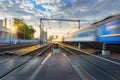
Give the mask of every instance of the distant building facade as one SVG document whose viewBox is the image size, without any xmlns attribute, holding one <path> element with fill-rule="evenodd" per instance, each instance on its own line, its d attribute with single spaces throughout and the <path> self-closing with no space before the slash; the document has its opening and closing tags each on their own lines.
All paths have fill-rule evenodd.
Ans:
<svg viewBox="0 0 120 80">
<path fill-rule="evenodd" d="M 16 33 L 12 33 L 11 31 L 12 23 L 9 19 L 8 21 L 5 17 L 5 20 L 0 20 L 0 40 L 11 40 L 9 39 L 13 40 L 17 39 L 17 37 Z M 9 25 L 9 29 L 8 27 Z"/>
<path fill-rule="evenodd" d="M 54 38 L 53 34 L 52 36 L 51 34 L 48 39 L 48 41 L 52 41 Z"/>
<path fill-rule="evenodd" d="M 4 25 L 3 27 L 3 20 L 0 20 L 0 39 L 9 39 L 10 36 L 9 32 L 9 28 L 8 30 Z"/>
<path fill-rule="evenodd" d="M 47 41 L 47 33 L 48 32 L 44 31 L 45 30 L 41 28 L 40 33 L 40 41 L 43 41 L 41 42 L 46 43 Z"/>
</svg>

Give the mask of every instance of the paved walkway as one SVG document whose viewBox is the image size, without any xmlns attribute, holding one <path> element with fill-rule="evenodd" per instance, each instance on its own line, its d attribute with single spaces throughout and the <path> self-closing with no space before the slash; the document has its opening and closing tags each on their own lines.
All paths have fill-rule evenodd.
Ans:
<svg viewBox="0 0 120 80">
<path fill-rule="evenodd" d="M 42 69 L 40 71 L 36 78 L 36 80 L 81 80 L 77 73 L 75 71 L 72 66 L 65 57 L 61 54 L 54 54 L 56 55 L 52 55 L 47 61 L 44 65 Z"/>
</svg>

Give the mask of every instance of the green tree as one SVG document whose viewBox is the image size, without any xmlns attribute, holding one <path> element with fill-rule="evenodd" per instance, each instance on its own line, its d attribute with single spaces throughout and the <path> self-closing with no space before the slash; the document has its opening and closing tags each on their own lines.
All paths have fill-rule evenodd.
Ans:
<svg viewBox="0 0 120 80">
<path fill-rule="evenodd" d="M 23 21 L 25 20 L 14 18 L 14 26 L 18 27 L 17 28 L 17 35 L 19 39 L 33 39 L 34 37 L 35 30 L 34 30 L 33 26 L 29 26 Z"/>
</svg>

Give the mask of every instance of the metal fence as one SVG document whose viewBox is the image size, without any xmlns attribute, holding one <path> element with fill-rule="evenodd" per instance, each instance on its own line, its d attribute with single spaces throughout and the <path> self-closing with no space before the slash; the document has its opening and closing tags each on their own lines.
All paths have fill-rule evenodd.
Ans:
<svg viewBox="0 0 120 80">
<path fill-rule="evenodd" d="M 12 44 L 25 43 L 38 43 L 40 41 L 38 40 L 8 40 L 4 39 L 6 40 L 0 40 L 0 44 Z"/>
</svg>

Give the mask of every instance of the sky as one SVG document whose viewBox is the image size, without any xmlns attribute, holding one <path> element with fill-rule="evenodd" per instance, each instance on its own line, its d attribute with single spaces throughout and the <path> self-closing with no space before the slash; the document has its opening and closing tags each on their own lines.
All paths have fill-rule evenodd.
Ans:
<svg viewBox="0 0 120 80">
<path fill-rule="evenodd" d="M 71 19 L 80 20 L 80 24 L 81 28 L 83 28 L 87 27 L 91 24 L 95 22 L 99 21 L 109 16 L 113 15 L 120 14 L 120 0 L 0 0 L 0 19 L 9 18 L 7 19 L 16 18 L 24 19 L 25 22 L 29 25 L 35 26 L 34 27 L 36 31 L 35 36 L 35 37 L 39 37 L 39 30 L 40 18 L 50 18 L 67 19 Z M 48 35 L 62 35 L 73 32 L 74 31 L 78 30 L 78 24 L 77 22 L 73 22 L 55 21 L 43 21 L 44 25 L 44 29 L 48 31 Z"/>
</svg>

